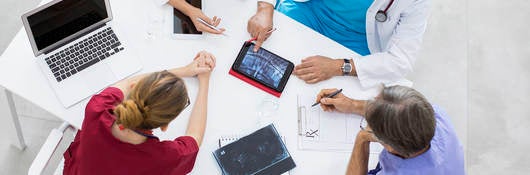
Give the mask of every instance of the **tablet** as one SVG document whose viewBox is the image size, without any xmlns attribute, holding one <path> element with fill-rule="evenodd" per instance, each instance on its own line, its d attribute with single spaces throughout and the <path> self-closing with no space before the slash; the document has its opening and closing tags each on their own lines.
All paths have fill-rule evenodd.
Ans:
<svg viewBox="0 0 530 175">
<path fill-rule="evenodd" d="M 279 97 L 279 93 L 283 92 L 283 90 L 292 72 L 294 67 L 293 63 L 263 48 L 261 48 L 256 52 L 253 51 L 254 43 L 245 42 L 232 66 L 232 70 L 242 75 L 247 78 L 264 86 L 270 90 L 274 91 L 272 93 L 261 87 L 254 84 L 253 85 Z M 248 82 L 251 84 L 253 82 Z"/>
<path fill-rule="evenodd" d="M 179 39 L 192 39 L 199 38 L 203 36 L 203 33 L 197 30 L 194 24 L 190 18 L 186 15 L 180 11 L 174 8 L 173 9 L 173 37 Z M 186 0 L 189 4 L 202 10 L 202 0 Z"/>
</svg>

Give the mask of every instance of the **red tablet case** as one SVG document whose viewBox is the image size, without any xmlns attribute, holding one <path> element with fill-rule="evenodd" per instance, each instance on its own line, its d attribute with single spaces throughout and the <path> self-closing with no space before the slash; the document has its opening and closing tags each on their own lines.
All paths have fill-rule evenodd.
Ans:
<svg viewBox="0 0 530 175">
<path fill-rule="evenodd" d="M 266 92 L 279 98 L 280 97 L 282 93 L 280 92 L 278 92 L 260 83 L 247 77 L 246 76 L 239 73 L 235 71 L 231 68 L 229 72 L 229 74 L 244 81 L 245 82 Z"/>
</svg>

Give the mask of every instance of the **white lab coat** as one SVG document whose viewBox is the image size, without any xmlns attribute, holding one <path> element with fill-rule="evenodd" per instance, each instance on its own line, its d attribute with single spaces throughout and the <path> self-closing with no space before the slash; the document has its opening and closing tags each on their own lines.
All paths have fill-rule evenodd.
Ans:
<svg viewBox="0 0 530 175">
<path fill-rule="evenodd" d="M 407 80 L 405 76 L 413 71 L 414 63 L 421 47 L 423 35 L 425 31 L 430 10 L 430 0 L 395 0 L 387 12 L 388 19 L 384 22 L 376 22 L 375 17 L 378 10 L 384 10 L 391 0 L 375 0 L 367 11 L 366 18 L 366 26 L 368 47 L 371 53 L 370 55 L 358 57 L 353 57 L 355 67 L 361 85 L 365 88 L 373 87 L 382 83 L 388 86 L 397 84 L 408 86 L 412 86 L 412 82 Z M 276 5 L 276 0 L 256 0 L 270 3 Z M 299 2 L 304 2 L 310 0 L 293 0 Z"/>
</svg>

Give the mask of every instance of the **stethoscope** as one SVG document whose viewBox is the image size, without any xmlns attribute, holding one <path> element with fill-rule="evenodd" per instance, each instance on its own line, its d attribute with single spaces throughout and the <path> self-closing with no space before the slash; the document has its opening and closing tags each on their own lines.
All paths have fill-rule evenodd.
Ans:
<svg viewBox="0 0 530 175">
<path fill-rule="evenodd" d="M 381 22 L 385 22 L 387 19 L 387 11 L 391 6 L 393 4 L 394 0 L 390 0 L 390 2 L 384 10 L 380 10 L 376 13 L 375 17 L 376 21 Z"/>
</svg>

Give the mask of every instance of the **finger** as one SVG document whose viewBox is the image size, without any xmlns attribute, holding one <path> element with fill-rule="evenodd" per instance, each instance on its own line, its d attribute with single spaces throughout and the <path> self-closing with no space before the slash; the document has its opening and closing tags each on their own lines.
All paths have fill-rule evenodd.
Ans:
<svg viewBox="0 0 530 175">
<path fill-rule="evenodd" d="M 323 110 L 327 112 L 330 112 L 335 110 L 336 108 L 332 105 L 326 105 L 321 103 L 320 105 Z"/>
<path fill-rule="evenodd" d="M 317 77 L 315 74 L 311 73 L 309 74 L 298 75 L 299 78 L 305 81 L 308 81 Z"/>
<path fill-rule="evenodd" d="M 254 52 L 257 52 L 263 43 L 263 42 L 264 41 L 259 39 L 259 33 L 258 35 L 258 40 L 256 40 L 255 45 L 253 49 Z"/>
<path fill-rule="evenodd" d="M 213 68 L 214 67 L 214 63 L 213 63 L 212 59 L 208 58 L 206 60 L 205 58 L 205 63 L 208 67 Z"/>
<path fill-rule="evenodd" d="M 302 62 L 302 63 L 296 66 L 295 69 L 297 70 L 302 69 L 309 68 L 314 66 L 314 64 L 309 62 Z"/>
<path fill-rule="evenodd" d="M 200 22 L 198 29 L 200 29 L 200 31 L 214 34 L 220 34 L 224 31 L 221 30 L 217 31 L 219 30 L 215 30 L 201 23 Z"/>
<path fill-rule="evenodd" d="M 309 68 L 305 68 L 295 69 L 294 74 L 297 75 L 302 75 L 312 73 L 314 73 L 314 68 L 310 67 Z"/>
<path fill-rule="evenodd" d="M 213 19 L 213 24 L 212 25 L 217 27 L 220 23 L 221 22 L 221 18 L 219 18 L 216 16 L 214 16 Z"/>
<path fill-rule="evenodd" d="M 312 79 L 305 82 L 309 84 L 314 84 L 319 82 L 322 81 L 318 78 L 314 78 L 316 79 Z"/>
<path fill-rule="evenodd" d="M 318 97 L 319 102 L 320 100 L 320 99 L 325 97 L 337 91 L 337 89 L 335 88 L 331 89 L 324 89 L 319 92 Z"/>
<path fill-rule="evenodd" d="M 216 64 L 216 57 L 212 54 L 210 54 L 210 57 L 213 62 L 213 67 L 211 68 L 215 68 Z"/>
<path fill-rule="evenodd" d="M 194 58 L 193 60 L 197 60 L 200 56 L 201 52 L 198 52 Z"/>
<path fill-rule="evenodd" d="M 198 67 L 197 69 L 196 67 L 197 74 L 206 73 L 206 72 L 210 72 L 212 69 L 208 67 Z"/>
<path fill-rule="evenodd" d="M 340 99 L 332 98 L 323 98 L 319 101 L 323 104 L 326 105 L 332 105 L 334 106 L 339 103 Z"/>
</svg>

